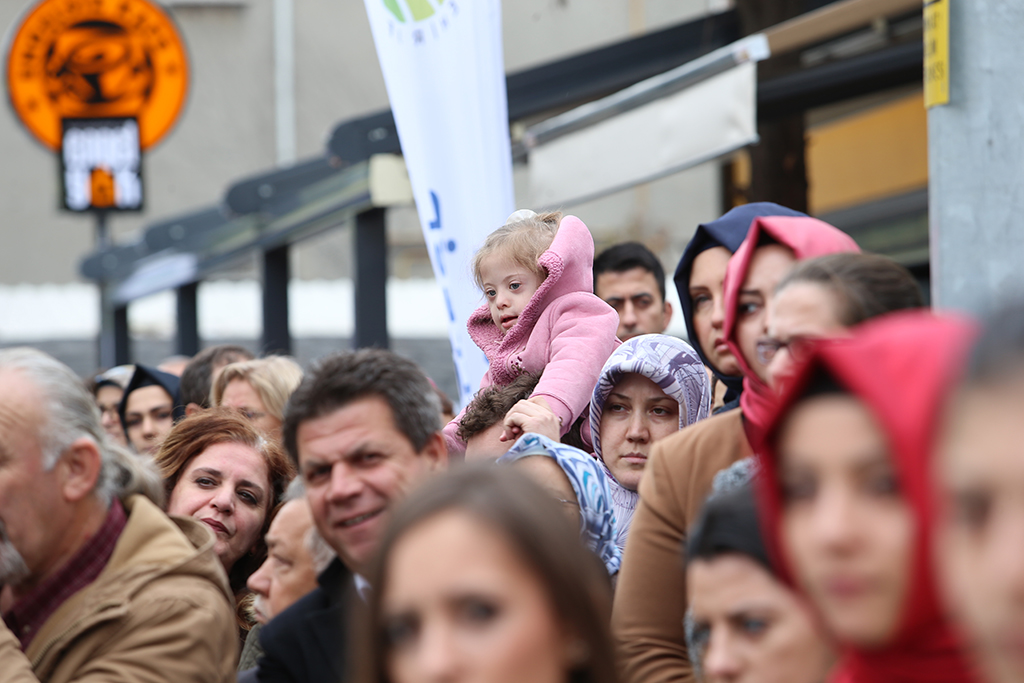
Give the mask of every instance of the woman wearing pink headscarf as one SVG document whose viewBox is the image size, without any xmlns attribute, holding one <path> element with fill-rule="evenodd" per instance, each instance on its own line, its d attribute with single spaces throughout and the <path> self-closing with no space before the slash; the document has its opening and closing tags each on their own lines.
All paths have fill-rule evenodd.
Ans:
<svg viewBox="0 0 1024 683">
<path fill-rule="evenodd" d="M 829 683 L 968 683 L 979 680 L 966 659 L 962 644 L 939 601 L 932 559 L 936 504 L 930 481 L 934 443 L 944 404 L 975 336 L 974 325 L 964 320 L 914 312 L 891 315 L 861 327 L 850 339 L 818 341 L 795 371 L 792 381 L 765 416 L 763 441 L 759 441 L 761 519 L 768 549 L 780 577 L 806 597 L 841 650 L 841 660 Z"/>
<path fill-rule="evenodd" d="M 798 261 L 834 253 L 860 251 L 855 242 L 839 229 L 811 217 L 770 216 L 755 218 L 744 242 L 730 260 L 724 281 L 725 337 L 744 374 L 744 389 L 739 410 L 726 411 L 674 434 L 654 446 L 640 490 L 640 500 L 625 553 L 616 594 L 612 622 L 627 680 L 651 682 L 693 680 L 693 672 L 687 654 L 683 620 L 687 609 L 685 575 L 679 554 L 689 526 L 694 520 L 709 491 L 715 473 L 753 454 L 748 435 L 760 433 L 772 396 L 756 354 L 756 342 L 766 331 L 771 299 L 777 284 Z"/>
</svg>

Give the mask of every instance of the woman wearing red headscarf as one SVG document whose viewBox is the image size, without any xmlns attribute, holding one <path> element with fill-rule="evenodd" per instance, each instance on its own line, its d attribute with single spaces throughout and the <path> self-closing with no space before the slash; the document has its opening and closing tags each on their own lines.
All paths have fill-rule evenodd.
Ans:
<svg viewBox="0 0 1024 683">
<path fill-rule="evenodd" d="M 966 322 L 918 312 L 895 314 L 864 325 L 849 339 L 818 342 L 766 418 L 764 440 L 758 448 L 763 465 L 759 489 L 768 544 L 781 576 L 802 590 L 844 652 L 831 680 L 844 683 L 960 683 L 974 680 L 940 607 L 931 566 L 934 509 L 930 491 L 929 464 L 941 406 L 966 355 L 974 328 Z"/>
<path fill-rule="evenodd" d="M 773 216 L 755 218 L 745 240 L 729 262 L 724 284 L 725 337 L 744 372 L 744 394 L 755 394 L 749 399 L 741 398 L 741 409 L 724 412 L 680 431 L 654 445 L 646 471 L 654 473 L 640 482 L 640 500 L 623 560 L 616 591 L 612 627 L 619 644 L 627 680 L 655 683 L 693 679 L 686 648 L 683 621 L 687 607 L 685 576 L 679 553 L 688 529 L 703 504 L 715 474 L 735 462 L 753 455 L 745 428 L 748 422 L 762 425 L 769 392 L 766 382 L 751 372 L 762 367 L 756 360 L 756 340 L 766 333 L 767 309 L 776 285 L 798 261 L 834 253 L 860 251 L 851 237 L 826 223 L 810 217 Z"/>
</svg>

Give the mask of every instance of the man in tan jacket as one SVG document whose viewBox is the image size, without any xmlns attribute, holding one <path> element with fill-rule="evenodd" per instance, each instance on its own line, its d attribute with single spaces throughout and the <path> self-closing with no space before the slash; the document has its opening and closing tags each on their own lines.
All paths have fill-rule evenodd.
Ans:
<svg viewBox="0 0 1024 683">
<path fill-rule="evenodd" d="M 0 351 L 0 654 L 0 679 L 17 682 L 113 681 L 233 681 L 238 639 L 228 581 L 213 550 L 214 536 L 198 521 L 168 518 L 155 503 L 162 487 L 145 462 L 107 442 L 91 398 L 70 369 L 39 351 L 21 348 Z"/>
</svg>

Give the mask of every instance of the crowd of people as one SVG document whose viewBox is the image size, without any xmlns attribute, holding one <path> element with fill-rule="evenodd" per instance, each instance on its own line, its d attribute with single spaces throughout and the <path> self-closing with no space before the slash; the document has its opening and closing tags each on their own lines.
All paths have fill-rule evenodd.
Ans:
<svg viewBox="0 0 1024 683">
<path fill-rule="evenodd" d="M 335 352 L 305 368 L 284 355 L 258 357 L 239 345 L 211 346 L 192 358 L 112 368 L 83 381 L 55 358 L 26 347 L 0 352 L 0 681 L 128 681 L 665 683 L 679 681 L 770 683 L 1005 683 L 1024 680 L 1024 455 L 1017 441 L 1024 409 L 1024 306 L 1010 303 L 985 322 L 928 310 L 911 273 L 887 257 L 861 253 L 853 239 L 831 225 L 775 204 L 753 202 L 698 227 L 673 274 L 689 342 L 664 334 L 673 315 L 659 258 L 639 242 L 616 245 L 596 256 L 591 233 L 579 218 L 521 210 L 488 236 L 471 265 L 483 300 L 466 325 L 491 364 L 479 390 L 456 416 L 449 398 L 411 361 L 381 348 Z"/>
</svg>

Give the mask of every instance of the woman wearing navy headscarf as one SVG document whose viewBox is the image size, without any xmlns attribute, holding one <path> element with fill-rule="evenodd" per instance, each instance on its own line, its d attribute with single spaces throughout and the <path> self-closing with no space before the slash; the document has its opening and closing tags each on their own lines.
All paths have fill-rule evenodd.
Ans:
<svg viewBox="0 0 1024 683">
<path fill-rule="evenodd" d="M 719 410 L 735 408 L 742 390 L 743 376 L 735 357 L 725 343 L 724 326 L 723 284 L 728 261 L 739 248 L 746 236 L 755 218 L 766 216 L 806 216 L 802 213 L 770 202 L 757 202 L 734 208 L 716 220 L 699 225 L 684 251 L 673 278 L 676 286 L 689 339 L 714 378 L 726 386 L 725 403 Z M 711 394 L 717 395 L 714 385 Z"/>
<path fill-rule="evenodd" d="M 118 407 L 119 416 L 128 442 L 137 453 L 154 455 L 175 424 L 184 417 L 185 410 L 180 399 L 180 381 L 178 377 L 149 366 L 137 364 Z"/>
</svg>

